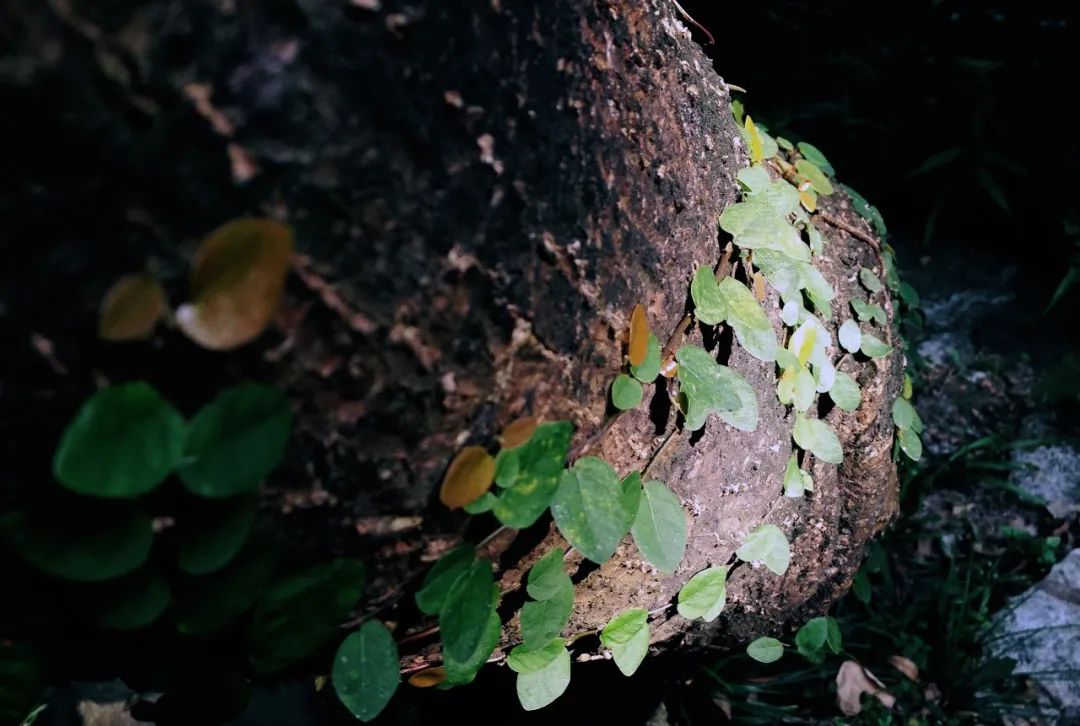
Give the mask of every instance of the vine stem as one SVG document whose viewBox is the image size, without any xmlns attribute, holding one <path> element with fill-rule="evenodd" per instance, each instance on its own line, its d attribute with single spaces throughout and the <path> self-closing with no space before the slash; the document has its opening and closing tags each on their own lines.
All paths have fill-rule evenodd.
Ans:
<svg viewBox="0 0 1080 726">
<path fill-rule="evenodd" d="M 821 211 L 814 213 L 825 222 L 846 232 L 871 246 L 880 258 L 881 252 L 881 248 L 877 241 L 867 233 L 851 224 L 828 213 Z"/>
</svg>

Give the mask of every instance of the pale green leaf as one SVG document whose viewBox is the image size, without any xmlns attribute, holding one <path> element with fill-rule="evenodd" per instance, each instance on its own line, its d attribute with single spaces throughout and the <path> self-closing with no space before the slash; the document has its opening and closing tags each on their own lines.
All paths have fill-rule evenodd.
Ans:
<svg viewBox="0 0 1080 726">
<path fill-rule="evenodd" d="M 861 345 L 861 332 L 856 322 L 851 319 L 847 319 L 840 327 L 838 331 L 838 339 L 841 346 L 845 349 L 851 352 L 855 352 L 859 350 Z"/>
<path fill-rule="evenodd" d="M 874 304 L 868 304 L 858 299 L 852 299 L 851 304 L 860 322 L 866 322 L 870 320 L 876 321 L 883 326 L 887 323 L 887 316 L 884 310 L 880 305 Z"/>
<path fill-rule="evenodd" d="M 756 428 L 757 412 L 756 397 L 751 408 L 745 394 L 745 386 L 750 386 L 739 374 L 716 362 L 714 358 L 702 348 L 695 346 L 682 346 L 676 354 L 681 392 L 686 398 L 685 425 L 690 430 L 696 430 L 702 427 L 708 414 L 712 411 L 725 416 L 725 420 L 735 412 L 741 414 L 733 417 L 741 425 L 747 425 L 751 420 Z"/>
<path fill-rule="evenodd" d="M 841 464 L 843 457 L 842 447 L 836 435 L 828 425 L 819 419 L 808 417 L 801 413 L 797 413 L 793 433 L 793 437 L 797 445 L 804 450 L 812 453 L 819 459 L 828 463 Z"/>
<path fill-rule="evenodd" d="M 738 340 L 749 353 L 760 360 L 767 361 L 775 361 L 777 344 L 774 331 L 760 304 L 749 289 L 733 278 L 727 277 L 719 282 L 718 290 L 726 311 L 726 320 L 732 327 Z"/>
<path fill-rule="evenodd" d="M 737 179 L 747 192 L 754 192 L 762 190 L 768 186 L 772 181 L 766 169 L 758 163 L 750 167 L 741 169 L 737 174 Z"/>
<path fill-rule="evenodd" d="M 722 611 L 726 602 L 726 582 L 727 568 L 723 566 L 713 566 L 697 573 L 683 586 L 678 595 L 677 610 L 680 615 L 689 620 L 700 618 L 707 622 L 712 622 Z"/>
<path fill-rule="evenodd" d="M 687 535 L 687 527 L 683 510 L 678 497 L 660 481 L 649 481 L 644 486 L 644 492 L 632 529 L 635 544 L 649 562 L 663 572 L 674 572 L 681 561 L 685 550 Z"/>
<path fill-rule="evenodd" d="M 614 616 L 602 630 L 600 636 L 601 644 L 610 650 L 617 666 L 624 675 L 631 676 L 637 669 L 647 654 L 650 636 L 648 624 L 648 612 L 639 608 L 626 610 Z"/>
<path fill-rule="evenodd" d="M 800 159 L 795 162 L 796 171 L 808 180 L 812 189 L 819 194 L 824 195 L 831 195 L 834 190 L 832 185 L 821 169 L 812 162 L 806 159 Z"/>
<path fill-rule="evenodd" d="M 703 323 L 710 325 L 716 325 L 722 323 L 726 318 L 728 313 L 724 300 L 721 295 L 712 269 L 704 265 L 699 265 L 691 282 L 691 294 L 695 307 L 695 316 Z"/>
<path fill-rule="evenodd" d="M 916 431 L 921 430 L 921 421 L 916 410 L 909 400 L 901 397 L 896 399 L 892 407 L 892 418 L 895 425 L 899 428 L 912 428 Z M 919 421 L 918 426 L 915 425 L 917 420 Z"/>
<path fill-rule="evenodd" d="M 560 640 L 555 640 L 549 645 L 556 650 L 551 660 L 543 668 L 518 671 L 516 690 L 523 709 L 527 711 L 537 710 L 551 703 L 564 693 L 570 682 L 571 668 L 570 654 Z"/>
<path fill-rule="evenodd" d="M 803 479 L 801 475 L 801 471 L 797 459 L 797 455 L 793 452 L 790 457 L 786 467 L 783 482 L 784 495 L 793 498 L 798 498 L 804 495 Z"/>
<path fill-rule="evenodd" d="M 643 397 L 643 391 L 641 383 L 625 374 L 618 374 L 611 386 L 611 401 L 617 409 L 626 410 L 634 408 L 641 404 Z"/>
<path fill-rule="evenodd" d="M 767 664 L 772 663 L 780 659 L 783 654 L 783 646 L 781 642 L 775 638 L 764 636 L 766 637 L 760 637 L 749 643 L 746 649 L 747 654 L 753 659 L 759 662 Z"/>
<path fill-rule="evenodd" d="M 784 574 L 790 562 L 791 555 L 789 543 L 781 529 L 775 525 L 764 523 L 749 533 L 736 554 L 741 560 L 749 562 L 761 562 L 770 570 L 779 576 Z"/>
<path fill-rule="evenodd" d="M 796 301 L 792 301 L 785 303 L 782 309 L 781 316 L 782 322 L 789 327 L 794 327 L 798 321 L 802 310 L 800 305 Z"/>
<path fill-rule="evenodd" d="M 918 433 L 911 429 L 903 428 L 897 430 L 897 434 L 901 450 L 913 461 L 917 461 L 921 458 L 923 449 L 921 439 Z"/>
<path fill-rule="evenodd" d="M 892 353 L 892 349 L 889 345 L 870 333 L 863 333 L 860 348 L 861 352 L 869 357 L 883 357 Z"/>
<path fill-rule="evenodd" d="M 573 587 L 571 579 L 565 571 L 564 563 L 565 551 L 561 548 L 557 548 L 549 552 L 534 564 L 528 574 L 526 590 L 529 596 L 536 600 L 543 600 L 551 598 Z"/>
<path fill-rule="evenodd" d="M 835 381 L 836 371 L 835 366 L 827 359 L 822 363 L 813 365 L 813 377 L 816 385 L 815 389 L 817 393 L 826 393 L 830 391 Z"/>
<path fill-rule="evenodd" d="M 856 382 L 847 374 L 841 371 L 837 371 L 833 387 L 830 389 L 829 394 L 834 403 L 840 408 L 845 411 L 853 411 L 858 408 L 861 402 L 861 392 Z"/>
<path fill-rule="evenodd" d="M 828 637 L 828 619 L 824 617 L 816 617 L 806 622 L 796 633 L 795 644 L 798 652 L 812 662 L 819 663 L 825 659 L 823 651 Z"/>
<path fill-rule="evenodd" d="M 880 292 L 883 289 L 880 281 L 876 274 L 871 270 L 867 268 L 861 268 L 859 274 L 859 278 L 864 287 L 872 293 Z"/>
<path fill-rule="evenodd" d="M 596 457 L 586 456 L 578 460 L 571 469 L 565 471 L 551 504 L 551 510 L 561 534 L 587 558 L 601 564 L 610 557 L 627 531 L 625 526 L 626 520 L 619 478 L 613 468 L 604 461 Z"/>
</svg>

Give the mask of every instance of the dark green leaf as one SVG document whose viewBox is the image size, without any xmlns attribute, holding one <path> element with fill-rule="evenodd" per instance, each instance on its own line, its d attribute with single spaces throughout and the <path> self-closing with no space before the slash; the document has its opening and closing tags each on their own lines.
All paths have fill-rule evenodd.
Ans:
<svg viewBox="0 0 1080 726">
<path fill-rule="evenodd" d="M 41 657 L 37 651 L 28 644 L 2 638 L 0 642 L 0 723 L 19 724 L 25 715 L 31 711 L 42 695 L 43 685 L 42 679 L 43 673 Z"/>
<path fill-rule="evenodd" d="M 256 497 L 252 494 L 219 501 L 200 501 L 198 508 L 185 519 L 181 519 L 176 528 L 177 546 L 177 564 L 180 569 L 191 574 L 204 574 L 218 569 L 226 564 L 241 548 L 251 532 L 257 504 Z"/>
<path fill-rule="evenodd" d="M 0 529 L 15 550 L 35 566 L 52 575 L 79 582 L 95 582 L 119 577 L 135 571 L 147 560 L 153 540 L 152 520 L 140 512 L 124 510 L 109 512 L 94 510 L 85 513 L 29 511 L 11 512 L 0 519 Z"/>
<path fill-rule="evenodd" d="M 183 421 L 179 413 L 146 382 L 135 382 L 102 389 L 89 398 L 63 433 L 53 460 L 53 475 L 68 489 L 86 495 L 111 498 L 134 498 L 153 490 L 171 473 L 180 461 L 183 430 Z"/>
<path fill-rule="evenodd" d="M 626 610 L 613 617 L 601 631 L 600 638 L 602 645 L 610 650 L 617 666 L 622 673 L 627 676 L 633 675 L 647 654 L 650 637 L 648 622 L 648 613 L 645 609 L 635 608 Z"/>
<path fill-rule="evenodd" d="M 824 660 L 824 649 L 828 635 L 828 619 L 824 617 L 816 617 L 805 623 L 798 631 L 795 638 L 795 644 L 798 652 L 812 662 L 819 663 Z"/>
<path fill-rule="evenodd" d="M 563 476 L 551 506 L 552 514 L 562 535 L 587 558 L 600 564 L 610 558 L 627 531 L 622 492 L 617 474 L 611 466 L 599 458 L 587 456 L 578 460 Z"/>
<path fill-rule="evenodd" d="M 247 611 L 255 602 L 273 573 L 278 559 L 278 549 L 256 539 L 250 541 L 226 567 L 208 575 L 188 578 L 173 592 L 177 603 L 176 626 L 179 633 L 192 636 L 213 633 L 230 624 Z"/>
<path fill-rule="evenodd" d="M 492 510 L 501 523 L 509 527 L 524 528 L 534 523 L 547 509 L 557 488 L 564 466 L 573 428 L 569 422 L 559 421 L 539 425 L 528 442 L 512 450 L 500 453 L 499 459 L 511 454 L 516 461 L 513 478 L 500 480 L 497 460 L 497 482 L 507 489 L 500 493 Z"/>
<path fill-rule="evenodd" d="M 623 509 L 625 517 L 624 526 L 626 530 L 630 530 L 637 515 L 643 491 L 640 472 L 635 470 L 629 473 L 623 480 L 621 484 Z"/>
<path fill-rule="evenodd" d="M 450 588 L 439 614 L 439 620 L 444 650 L 460 661 L 468 660 L 477 649 L 484 635 L 492 608 L 491 593 L 494 585 L 491 564 L 488 560 L 474 560 Z"/>
<path fill-rule="evenodd" d="M 252 647 L 250 662 L 257 673 L 277 672 L 305 658 L 338 632 L 340 626 L 362 595 L 364 587 L 364 565 L 357 560 L 337 559 L 313 567 L 273 583 L 266 588 L 257 602 L 249 634 Z"/>
<path fill-rule="evenodd" d="M 370 621 L 363 624 L 358 632 L 351 634 L 342 641 L 334 658 L 331 679 L 338 698 L 357 719 L 367 722 L 375 718 L 386 706 L 400 683 L 398 649 L 389 631 L 380 623 Z"/>
<path fill-rule="evenodd" d="M 499 598 L 499 590 L 497 585 L 493 586 L 491 609 L 483 634 L 475 650 L 466 658 L 459 660 L 446 651 L 443 655 L 448 685 L 462 685 L 472 682 L 480 668 L 485 664 L 498 643 L 501 633 L 501 623 L 496 610 Z"/>
<path fill-rule="evenodd" d="M 475 515 L 484 513 L 490 511 L 493 507 L 496 501 L 496 497 L 492 492 L 488 491 L 483 494 L 480 498 L 468 503 L 463 506 L 464 511 L 470 514 Z"/>
<path fill-rule="evenodd" d="M 233 496 L 256 489 L 264 478 L 281 462 L 290 433 L 292 414 L 287 400 L 280 390 L 260 384 L 244 383 L 227 390 L 198 412 L 185 429 L 184 461 L 179 470 L 180 478 L 188 489 L 197 495 L 216 498 Z"/>
<path fill-rule="evenodd" d="M 574 606 L 574 591 L 567 576 L 568 587 L 558 592 L 548 599 L 526 602 L 522 607 L 520 619 L 523 646 L 529 649 L 540 648 L 558 636 L 569 621 Z"/>
<path fill-rule="evenodd" d="M 835 176 L 835 170 L 821 151 L 811 144 L 807 142 L 799 142 L 797 145 L 799 151 L 805 159 L 811 162 L 824 172 L 830 176 Z"/>
<path fill-rule="evenodd" d="M 681 561 L 685 550 L 687 535 L 687 527 L 683 510 L 678 497 L 660 481 L 649 481 L 644 486 L 644 495 L 637 512 L 632 529 L 635 544 L 649 562 L 663 572 L 674 572 Z"/>
<path fill-rule="evenodd" d="M 852 589 L 857 599 L 864 604 L 869 604 L 872 597 L 872 589 L 867 575 L 864 570 L 859 570 L 855 575 L 853 579 Z"/>
<path fill-rule="evenodd" d="M 439 613 L 453 584 L 469 567 L 475 559 L 475 547 L 470 544 L 464 544 L 444 554 L 427 574 L 415 596 L 416 603 L 420 611 L 431 616 Z"/>
<path fill-rule="evenodd" d="M 134 630 L 150 625 L 162 614 L 171 601 L 171 589 L 166 581 L 154 572 L 142 571 L 118 581 L 106 583 L 100 590 L 90 595 L 88 607 L 91 617 L 96 624 L 102 627 L 117 630 Z"/>
</svg>

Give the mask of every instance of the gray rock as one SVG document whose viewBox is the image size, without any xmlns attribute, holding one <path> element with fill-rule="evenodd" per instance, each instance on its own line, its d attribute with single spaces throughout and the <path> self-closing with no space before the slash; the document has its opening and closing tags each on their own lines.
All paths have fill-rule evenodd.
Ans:
<svg viewBox="0 0 1080 726">
<path fill-rule="evenodd" d="M 988 644 L 993 656 L 1014 658 L 1018 662 L 1014 673 L 1029 675 L 1043 692 L 1042 706 L 1058 715 L 1056 723 L 1080 723 L 1080 549 L 1076 549 L 1056 565 L 1044 580 L 1010 602 L 995 621 L 995 629 Z"/>
<path fill-rule="evenodd" d="M 1023 468 L 1013 474 L 1013 483 L 1044 503 L 1054 517 L 1063 518 L 1076 511 L 1080 511 L 1080 452 L 1067 444 L 1045 445 L 1029 451 L 1016 451 L 1013 457 L 1015 463 L 1021 464 Z"/>
</svg>

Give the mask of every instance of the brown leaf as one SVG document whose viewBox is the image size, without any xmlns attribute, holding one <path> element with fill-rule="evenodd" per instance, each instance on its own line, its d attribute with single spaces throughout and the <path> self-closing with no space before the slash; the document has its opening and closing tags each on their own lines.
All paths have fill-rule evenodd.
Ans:
<svg viewBox="0 0 1080 726">
<path fill-rule="evenodd" d="M 636 304 L 631 314 L 628 354 L 630 365 L 641 365 L 647 356 L 650 331 L 648 320 L 643 305 Z"/>
<path fill-rule="evenodd" d="M 895 702 L 895 697 L 874 683 L 868 675 L 867 671 L 856 661 L 848 660 L 841 665 L 836 678 L 837 690 L 837 704 L 842 713 L 848 716 L 860 714 L 862 707 L 860 699 L 864 693 L 869 693 L 875 696 L 887 709 L 891 709 Z"/>
<path fill-rule="evenodd" d="M 100 339 L 114 342 L 146 339 L 149 338 L 166 308 L 165 292 L 156 280 L 146 274 L 130 274 L 119 278 L 107 291 L 101 303 L 98 330 L 98 335 Z"/>
<path fill-rule="evenodd" d="M 916 664 L 908 658 L 898 655 L 894 655 L 889 657 L 888 661 L 893 667 L 910 680 L 916 682 L 919 680 L 919 670 Z"/>
<path fill-rule="evenodd" d="M 190 286 L 191 301 L 177 309 L 177 322 L 182 331 L 198 344 L 211 350 L 224 350 L 238 347 L 256 338 L 269 324 L 280 302 L 293 248 L 292 233 L 288 227 L 268 219 L 244 218 L 225 223 L 203 240 L 193 259 Z"/>
<path fill-rule="evenodd" d="M 511 449 L 526 443 L 531 437 L 538 425 L 538 419 L 534 417 L 519 417 L 506 426 L 503 431 L 501 437 L 502 448 L 507 449 Z"/>
<path fill-rule="evenodd" d="M 468 446 L 459 452 L 448 467 L 440 492 L 440 500 L 451 509 L 461 507 L 479 498 L 491 488 L 495 472 L 495 461 L 482 446 Z"/>
<path fill-rule="evenodd" d="M 424 688 L 431 687 L 437 685 L 446 681 L 447 676 L 444 667 L 438 666 L 425 669 L 416 673 L 409 677 L 408 681 L 413 687 Z"/>
</svg>

